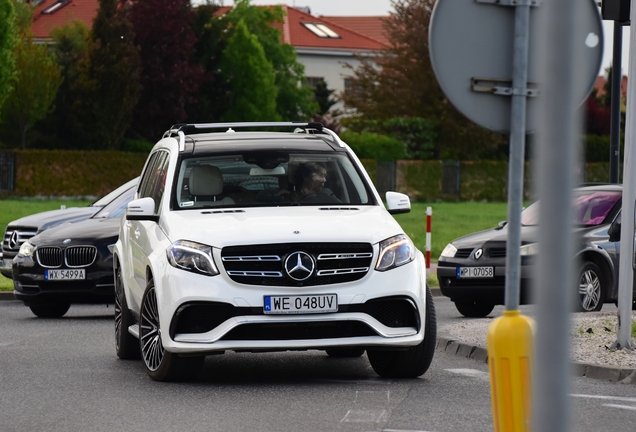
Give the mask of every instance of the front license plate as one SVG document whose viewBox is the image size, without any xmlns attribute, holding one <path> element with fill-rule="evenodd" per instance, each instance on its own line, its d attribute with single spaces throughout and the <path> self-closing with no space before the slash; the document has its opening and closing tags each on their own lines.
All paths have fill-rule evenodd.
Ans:
<svg viewBox="0 0 636 432">
<path fill-rule="evenodd" d="M 58 270 L 45 270 L 45 280 L 81 280 L 85 279 L 85 269 L 62 269 Z"/>
<path fill-rule="evenodd" d="M 338 308 L 337 298 L 337 294 L 325 294 L 321 295 L 310 295 L 288 296 L 264 296 L 264 314 L 294 314 L 317 313 L 322 313 L 337 312 Z"/>
<path fill-rule="evenodd" d="M 471 278 L 494 278 L 494 267 L 457 267 L 457 278 L 464 278 L 462 279 Z"/>
</svg>

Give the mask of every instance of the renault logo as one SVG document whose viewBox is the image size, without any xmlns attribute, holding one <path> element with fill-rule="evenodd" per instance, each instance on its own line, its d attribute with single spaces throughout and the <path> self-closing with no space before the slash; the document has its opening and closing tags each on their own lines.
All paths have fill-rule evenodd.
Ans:
<svg viewBox="0 0 636 432">
<path fill-rule="evenodd" d="M 480 248 L 476 250 L 474 254 L 474 258 L 475 260 L 479 260 L 481 257 L 483 253 L 483 250 Z"/>
<path fill-rule="evenodd" d="M 313 273 L 315 265 L 313 258 L 308 254 L 304 252 L 295 252 L 290 254 L 285 261 L 285 270 L 289 277 L 297 281 L 303 281 L 309 278 Z"/>
<path fill-rule="evenodd" d="M 9 239 L 9 247 L 12 249 L 16 249 L 19 243 L 19 234 L 17 230 L 11 234 L 11 235 Z"/>
</svg>

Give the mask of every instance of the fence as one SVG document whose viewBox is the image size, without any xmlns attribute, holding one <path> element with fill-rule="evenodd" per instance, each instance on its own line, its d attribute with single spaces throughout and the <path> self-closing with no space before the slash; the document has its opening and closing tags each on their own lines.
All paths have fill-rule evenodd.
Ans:
<svg viewBox="0 0 636 432">
<path fill-rule="evenodd" d="M 5 192 L 10 192 L 14 190 L 15 166 L 15 152 L 8 150 L 0 150 L 0 191 Z"/>
</svg>

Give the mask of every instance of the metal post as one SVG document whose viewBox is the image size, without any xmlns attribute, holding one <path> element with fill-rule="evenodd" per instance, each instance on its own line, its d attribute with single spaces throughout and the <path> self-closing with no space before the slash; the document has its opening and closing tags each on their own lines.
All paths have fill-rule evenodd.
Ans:
<svg viewBox="0 0 636 432">
<path fill-rule="evenodd" d="M 611 111 L 610 134 L 610 168 L 609 179 L 610 183 L 619 184 L 620 137 L 621 98 L 622 94 L 622 27 L 620 21 L 614 21 L 613 42 L 613 53 L 611 85 Z"/>
<path fill-rule="evenodd" d="M 521 213 L 523 205 L 523 183 L 526 123 L 526 98 L 527 84 L 529 25 L 530 5 L 527 1 L 526 4 L 518 4 L 515 8 L 513 71 L 513 90 L 511 110 L 511 130 L 508 175 L 508 233 L 506 262 L 505 297 L 505 310 L 518 310 L 520 293 L 520 258 L 521 236 Z"/>
<path fill-rule="evenodd" d="M 577 103 L 573 77 L 579 72 L 573 58 L 575 26 L 578 20 L 577 0 L 554 0 L 545 3 L 541 10 L 539 28 L 544 29 L 540 35 L 539 77 L 540 89 L 537 112 L 539 122 L 538 151 L 536 182 L 540 206 L 539 211 L 538 252 L 534 284 L 537 307 L 537 327 L 535 343 L 535 359 L 533 379 L 533 430 L 545 432 L 567 432 L 570 426 L 569 389 L 570 384 L 569 341 L 569 321 L 576 289 L 574 273 L 575 267 L 575 257 L 573 226 L 574 215 L 572 203 L 572 189 L 575 183 L 574 164 L 579 161 L 579 144 L 580 121 L 576 113 Z"/>
</svg>

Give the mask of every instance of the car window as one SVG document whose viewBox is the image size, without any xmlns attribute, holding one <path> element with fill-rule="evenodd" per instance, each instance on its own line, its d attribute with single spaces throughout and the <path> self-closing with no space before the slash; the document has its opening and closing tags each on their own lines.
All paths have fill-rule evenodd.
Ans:
<svg viewBox="0 0 636 432">
<path fill-rule="evenodd" d="M 120 218 L 125 212 L 128 203 L 133 199 L 137 187 L 131 187 L 95 214 L 92 218 Z"/>
<path fill-rule="evenodd" d="M 604 223 L 607 217 L 615 206 L 620 200 L 622 195 L 621 192 L 613 191 L 580 190 L 575 191 L 573 204 L 574 208 L 575 219 L 574 223 L 578 225 L 595 226 Z M 524 210 L 522 214 L 522 226 L 538 225 L 539 211 L 539 202 L 535 202 Z"/>
<path fill-rule="evenodd" d="M 140 190 L 140 198 L 150 197 L 154 199 L 155 207 L 154 212 L 157 214 L 165 186 L 169 160 L 169 153 L 161 150 L 154 159 L 152 167 L 149 165 L 147 180 Z"/>
<path fill-rule="evenodd" d="M 176 181 L 173 208 L 180 209 L 215 207 L 306 205 L 351 204 L 358 205 L 373 204 L 371 194 L 365 182 L 345 153 L 324 152 L 304 153 L 262 152 L 222 155 L 206 155 L 183 159 L 178 170 Z"/>
</svg>

